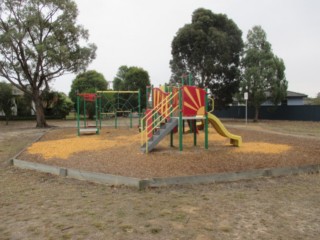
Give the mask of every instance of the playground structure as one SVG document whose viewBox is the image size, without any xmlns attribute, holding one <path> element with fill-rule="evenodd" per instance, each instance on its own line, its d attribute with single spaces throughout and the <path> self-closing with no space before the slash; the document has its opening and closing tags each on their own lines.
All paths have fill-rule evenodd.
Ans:
<svg viewBox="0 0 320 240">
<path fill-rule="evenodd" d="M 133 113 L 136 112 L 140 120 L 141 112 L 140 95 L 141 95 L 140 91 L 108 91 L 96 91 L 96 93 L 81 93 L 77 94 L 77 132 L 79 137 L 82 134 L 99 134 L 100 130 L 102 127 L 102 120 L 105 118 L 114 118 L 114 127 L 118 129 L 118 115 L 120 114 L 125 115 L 130 118 L 130 122 L 129 127 L 132 128 L 132 123 Z M 94 124 L 88 125 L 89 121 L 87 117 L 87 108 L 88 102 L 93 103 L 94 105 Z M 137 95 L 138 106 L 135 107 L 130 104 L 130 100 L 133 95 Z M 83 124 L 80 123 L 80 111 L 83 107 Z M 126 99 L 120 98 L 120 94 L 130 95 Z"/>
<path fill-rule="evenodd" d="M 182 78 L 182 86 L 178 87 L 172 87 L 166 86 L 163 88 L 155 88 L 151 87 L 147 88 L 150 92 L 147 91 L 147 97 L 151 94 L 151 107 L 146 109 L 146 115 L 140 120 L 141 136 L 141 150 L 146 153 L 150 152 L 166 135 L 170 133 L 170 145 L 173 146 L 173 133 L 178 131 L 179 137 L 179 150 L 183 151 L 183 135 L 184 121 L 187 120 L 194 137 L 194 146 L 197 146 L 197 125 L 202 125 L 204 132 L 204 144 L 205 149 L 208 149 L 208 124 L 210 123 L 220 135 L 229 138 L 232 145 L 239 147 L 242 142 L 241 136 L 232 134 L 227 130 L 219 119 L 208 111 L 209 100 L 207 90 L 194 86 L 184 85 L 184 81 Z M 189 84 L 191 82 L 189 77 Z"/>
<path fill-rule="evenodd" d="M 208 90 L 193 86 L 189 76 L 189 85 L 184 85 L 184 80 L 183 78 L 181 86 L 166 86 L 157 88 L 147 87 L 147 95 L 145 116 L 140 120 L 141 110 L 140 91 L 98 91 L 95 93 L 81 93 L 77 95 L 77 122 L 78 136 L 83 133 L 86 134 L 99 134 L 102 124 L 103 117 L 114 117 L 116 129 L 118 126 L 118 114 L 127 114 L 130 118 L 130 128 L 132 128 L 132 119 L 133 111 L 137 112 L 139 120 L 139 128 L 141 132 L 141 150 L 146 153 L 154 149 L 163 138 L 170 133 L 170 146 L 173 146 L 173 134 L 178 131 L 179 139 L 179 150 L 183 151 L 183 142 L 184 124 L 186 120 L 189 125 L 190 130 L 193 134 L 193 142 L 195 147 L 197 144 L 197 134 L 200 129 L 204 129 L 204 148 L 208 150 L 208 125 L 211 124 L 220 135 L 230 139 L 230 143 L 234 146 L 240 146 L 242 142 L 241 136 L 231 134 L 217 117 L 212 114 L 214 102 L 212 98 L 212 110 L 208 110 L 209 103 Z M 135 109 L 130 103 L 131 96 L 127 97 L 121 108 L 119 94 L 137 94 L 138 105 Z M 87 109 L 86 108 L 88 102 L 94 103 L 94 123 L 90 126 L 86 118 Z M 81 105 L 83 105 L 83 125 L 80 124 L 80 113 Z M 102 103 L 104 96 L 111 94 L 111 98 L 104 98 L 108 101 Z M 115 93 L 117 97 L 116 102 L 114 97 Z M 151 99 L 150 108 L 148 106 Z"/>
</svg>

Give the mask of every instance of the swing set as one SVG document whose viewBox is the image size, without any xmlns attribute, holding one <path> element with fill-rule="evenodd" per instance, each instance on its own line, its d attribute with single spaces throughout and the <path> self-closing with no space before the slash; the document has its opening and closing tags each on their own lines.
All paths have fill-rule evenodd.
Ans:
<svg viewBox="0 0 320 240">
<path fill-rule="evenodd" d="M 118 120 L 119 115 L 128 116 L 130 120 L 129 127 L 132 128 L 132 123 L 133 113 L 136 112 L 138 113 L 139 121 L 140 123 L 141 109 L 140 99 L 141 94 L 140 90 L 136 91 L 96 91 L 96 93 L 83 93 L 77 94 L 77 132 L 79 137 L 82 133 L 87 134 L 99 134 L 99 132 L 102 127 L 102 120 L 106 118 L 110 118 L 114 117 L 114 127 L 118 128 L 119 125 Z M 94 104 L 94 120 L 92 125 L 90 127 L 87 117 L 87 107 L 88 103 Z M 138 105 L 139 106 L 135 107 L 131 104 L 134 95 L 137 95 Z M 80 117 L 80 109 L 83 108 L 83 124 L 81 124 Z M 116 94 L 117 98 L 112 98 L 112 100 L 108 100 L 108 98 L 104 98 L 104 96 L 113 96 Z M 120 94 L 125 95 L 132 94 L 125 98 L 121 98 Z"/>
<path fill-rule="evenodd" d="M 79 93 L 81 94 L 77 94 L 77 133 L 79 137 L 82 133 L 86 134 L 90 134 L 94 133 L 99 134 L 98 121 L 98 117 L 97 119 L 98 113 L 98 96 L 94 93 Z M 88 123 L 87 114 L 87 107 L 88 103 L 93 103 L 94 105 L 94 112 L 95 112 L 94 116 L 95 120 L 95 124 L 90 126 Z M 80 106 L 82 102 L 83 112 L 83 124 L 80 124 Z"/>
</svg>

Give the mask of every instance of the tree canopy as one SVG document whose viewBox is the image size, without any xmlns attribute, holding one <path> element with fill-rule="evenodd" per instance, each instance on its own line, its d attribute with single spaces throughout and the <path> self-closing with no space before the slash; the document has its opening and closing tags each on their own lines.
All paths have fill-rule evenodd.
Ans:
<svg viewBox="0 0 320 240">
<path fill-rule="evenodd" d="M 248 101 L 255 109 L 255 115 L 254 120 L 257 121 L 259 114 L 259 108 L 264 101 L 269 100 L 275 105 L 279 104 L 286 96 L 286 93 L 288 84 L 285 75 L 285 66 L 283 60 L 277 57 L 272 51 L 271 45 L 267 40 L 267 36 L 264 30 L 259 26 L 255 26 L 247 33 L 247 40 L 245 44 L 244 53 L 242 60 L 243 71 L 242 78 L 240 85 L 242 92 L 248 91 Z"/>
<path fill-rule="evenodd" d="M 172 59 L 170 63 L 172 74 L 171 82 L 179 82 L 181 75 L 190 72 L 193 76 L 196 84 L 200 87 L 208 86 L 215 97 L 215 103 L 220 107 L 232 102 L 232 97 L 236 91 L 238 91 L 240 71 L 239 68 L 241 51 L 243 47 L 242 32 L 234 22 L 225 15 L 221 14 L 215 14 L 209 10 L 201 8 L 194 11 L 192 17 L 192 22 L 187 24 L 178 31 L 172 42 Z"/>
<path fill-rule="evenodd" d="M 138 67 L 136 67 L 120 66 L 117 74 L 113 82 L 114 90 L 138 91 L 140 88 L 141 105 L 141 109 L 145 108 L 146 106 L 146 86 L 150 86 L 150 81 L 148 72 L 142 68 Z M 130 99 L 131 105 L 137 108 L 138 104 L 138 96 L 135 96 Z"/>
<path fill-rule="evenodd" d="M 96 47 L 94 44 L 80 45 L 80 42 L 86 42 L 89 36 L 88 31 L 81 26 L 76 24 L 76 20 L 78 13 L 76 3 L 72 0 L 27 0 L 23 1 L 15 0 L 0 0 L 0 76 L 4 78 L 23 92 L 31 97 L 35 104 L 37 119 L 37 127 L 47 127 L 42 103 L 41 92 L 45 89 L 49 89 L 51 81 L 67 72 L 75 73 L 85 69 L 90 62 L 95 58 Z"/>
<path fill-rule="evenodd" d="M 113 89 L 116 90 L 124 90 L 125 88 L 124 83 L 126 76 L 125 76 L 129 69 L 128 66 L 122 65 L 124 66 L 120 66 L 118 70 L 117 74 L 113 81 Z"/>
<path fill-rule="evenodd" d="M 72 100 L 72 101 L 76 102 L 76 99 L 77 93 L 96 92 L 94 91 L 101 90 L 107 90 L 108 86 L 108 84 L 103 74 L 98 72 L 94 70 L 91 70 L 78 74 L 72 83 L 70 93 L 69 91 L 69 96 Z"/>
<path fill-rule="evenodd" d="M 69 95 L 70 99 L 75 103 L 75 107 L 76 107 L 77 99 L 77 93 L 94 93 L 97 91 L 102 91 L 107 90 L 108 86 L 108 84 L 104 76 L 100 73 L 94 70 L 91 70 L 78 74 L 72 83 L 71 88 Z M 87 112 L 90 118 L 92 119 L 95 111 L 95 107 L 93 103 L 88 103 L 87 106 Z M 82 109 L 80 109 L 80 112 L 82 112 Z"/>
</svg>

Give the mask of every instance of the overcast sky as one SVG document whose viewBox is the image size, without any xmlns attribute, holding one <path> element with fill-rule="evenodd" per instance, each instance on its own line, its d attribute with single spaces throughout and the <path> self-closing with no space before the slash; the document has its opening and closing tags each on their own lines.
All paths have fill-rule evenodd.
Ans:
<svg viewBox="0 0 320 240">
<path fill-rule="evenodd" d="M 87 70 L 95 70 L 103 74 L 108 81 L 112 81 L 121 65 L 142 67 L 149 73 L 152 84 L 156 85 L 163 84 L 168 81 L 171 75 L 169 65 L 171 57 L 171 43 L 178 30 L 186 24 L 191 22 L 191 17 L 194 10 L 201 7 L 209 9 L 213 12 L 225 14 L 236 23 L 243 33 L 244 42 L 248 31 L 255 25 L 261 25 L 267 34 L 267 40 L 272 44 L 273 52 L 279 57 L 283 59 L 286 66 L 286 77 L 289 83 L 288 90 L 306 94 L 310 97 L 315 97 L 320 90 L 320 81 L 319 77 L 320 67 L 320 0 L 314 0 L 89 0 L 75 0 L 79 10 L 78 22 L 89 30 L 90 37 L 89 42 L 95 43 L 98 48 L 96 58 Z M 75 76 L 70 74 L 54 81 L 54 89 L 67 93 L 70 91 L 70 86 Z"/>
</svg>

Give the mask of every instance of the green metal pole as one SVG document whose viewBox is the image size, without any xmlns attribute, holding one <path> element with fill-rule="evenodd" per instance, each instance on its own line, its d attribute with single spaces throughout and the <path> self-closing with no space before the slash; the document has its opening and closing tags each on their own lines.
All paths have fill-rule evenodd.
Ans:
<svg viewBox="0 0 320 240">
<path fill-rule="evenodd" d="M 79 137 L 80 135 L 80 98 L 78 94 L 77 96 L 77 133 Z"/>
<path fill-rule="evenodd" d="M 205 93 L 206 91 L 205 98 L 205 127 L 204 125 L 205 131 L 205 149 L 208 149 L 208 92 L 207 94 L 208 89 L 206 87 L 205 89 Z"/>
<path fill-rule="evenodd" d="M 99 134 L 98 119 L 98 99 L 96 95 L 95 104 L 95 116 L 96 128 L 96 130 L 97 128 L 96 133 Z"/>
<path fill-rule="evenodd" d="M 195 84 L 192 73 L 190 73 L 189 76 L 190 85 L 193 86 L 195 86 Z"/>
<path fill-rule="evenodd" d="M 148 98 L 150 93 L 148 92 L 150 91 L 148 86 L 147 88 L 146 86 L 146 105 L 145 110 L 149 109 L 148 108 Z"/>
<path fill-rule="evenodd" d="M 140 124 L 140 120 L 141 116 L 140 117 L 141 113 L 141 91 L 139 88 L 138 93 L 138 120 L 139 118 L 138 125 L 140 128 L 141 126 L 139 126 Z"/>
<path fill-rule="evenodd" d="M 182 151 L 183 149 L 183 128 L 182 111 L 182 88 L 183 86 L 179 88 L 179 130 L 178 128 L 179 132 L 179 150 Z"/>
<path fill-rule="evenodd" d="M 101 94 L 99 100 L 98 98 L 99 104 L 99 116 L 100 130 L 102 127 L 102 113 L 101 115 L 102 111 L 102 97 Z"/>
<path fill-rule="evenodd" d="M 184 85 L 184 76 L 182 76 L 181 86 L 179 90 L 179 130 L 178 128 L 179 134 L 179 150 L 182 151 L 183 149 L 183 137 L 184 127 L 184 123 L 182 117 L 182 89 Z"/>
<path fill-rule="evenodd" d="M 154 88 L 152 84 L 151 87 L 151 94 L 150 92 L 151 96 L 151 109 L 155 108 L 154 107 L 154 101 L 153 88 Z M 154 112 L 153 111 L 151 112 L 152 116 L 152 121 L 153 125 L 152 123 L 152 128 L 156 127 L 155 126 L 155 121 L 154 121 L 156 118 L 157 117 L 153 115 Z"/>
<path fill-rule="evenodd" d="M 87 126 L 86 121 L 86 101 L 84 98 L 84 128 L 88 127 Z"/>
<path fill-rule="evenodd" d="M 130 112 L 130 128 L 132 128 L 132 109 Z"/>
<path fill-rule="evenodd" d="M 168 88 L 170 99 L 171 97 L 170 102 L 170 120 L 172 121 L 173 114 L 172 109 L 173 111 L 173 105 L 172 107 L 173 101 L 172 97 L 173 93 L 172 88 Z M 173 147 L 173 136 L 174 132 L 173 131 L 175 130 L 171 130 L 170 135 L 170 146 Z"/>
<path fill-rule="evenodd" d="M 117 98 L 117 110 L 119 110 L 119 93 L 118 91 Z"/>
<path fill-rule="evenodd" d="M 115 111 L 115 129 L 117 129 L 117 111 Z"/>
<path fill-rule="evenodd" d="M 153 85 L 151 85 L 151 90 L 150 88 L 151 93 L 150 91 L 151 101 L 151 108 L 155 107 L 152 105 L 154 104 L 153 97 Z"/>
<path fill-rule="evenodd" d="M 197 131 L 196 124 L 196 120 L 192 120 L 192 125 L 194 137 L 194 146 L 198 145 L 197 144 Z"/>
</svg>

